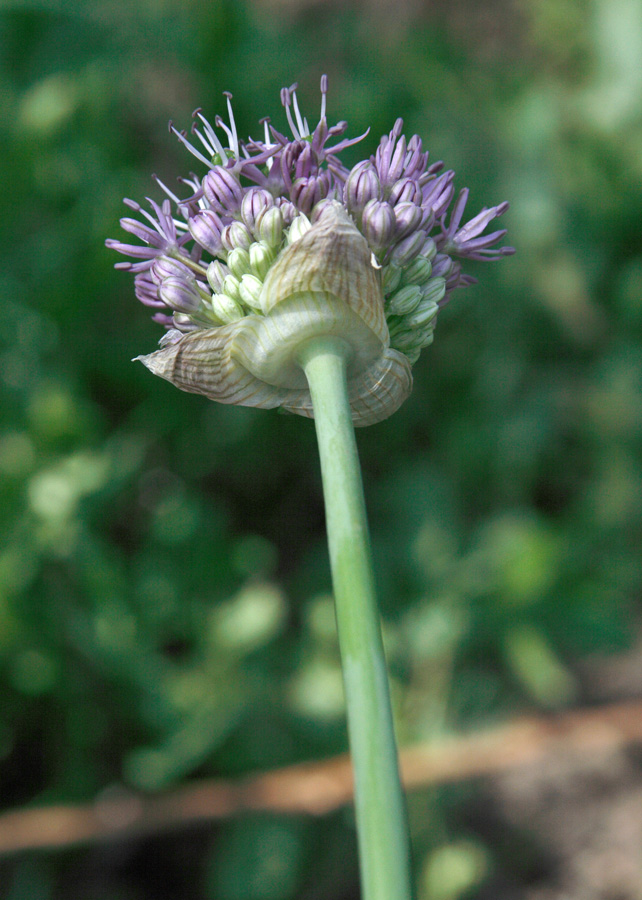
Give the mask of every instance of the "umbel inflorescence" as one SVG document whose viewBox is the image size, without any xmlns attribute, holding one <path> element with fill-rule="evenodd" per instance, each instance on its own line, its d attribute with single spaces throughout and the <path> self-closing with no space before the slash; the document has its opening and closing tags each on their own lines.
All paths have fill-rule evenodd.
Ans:
<svg viewBox="0 0 642 900">
<path fill-rule="evenodd" d="M 365 138 L 345 139 L 346 121 L 328 128 L 326 116 L 327 77 L 322 76 L 320 120 L 312 132 L 300 112 L 294 86 L 282 90 L 281 96 L 292 138 L 280 133 L 265 119 L 263 140 L 239 141 L 228 93 L 228 125 L 217 115 L 214 128 L 198 109 L 194 114 L 193 141 L 169 123 L 174 134 L 206 168 L 205 176 L 180 179 L 188 192 L 183 200 L 156 178 L 167 198 L 159 204 L 149 199 L 151 213 L 130 199 L 124 202 L 143 219 L 123 218 L 120 225 L 143 244 L 107 240 L 107 246 L 137 260 L 116 265 L 134 273 L 137 299 L 155 310 L 153 318 L 167 328 L 158 351 L 139 358 L 150 370 L 185 390 L 202 394 L 221 402 L 271 408 L 279 406 L 302 415 L 313 416 L 308 386 L 298 360 L 303 346 L 320 335 L 339 337 L 349 345 L 348 386 L 354 424 L 366 425 L 391 415 L 412 390 L 411 367 L 432 339 L 437 316 L 455 289 L 476 281 L 462 272 L 460 260 L 490 260 L 514 253 L 513 248 L 496 246 L 506 233 L 504 229 L 484 234 L 488 225 L 508 208 L 508 203 L 486 209 L 461 226 L 469 190 L 461 190 L 448 216 L 454 193 L 454 171 L 444 171 L 442 162 L 430 164 L 417 134 L 406 141 L 401 118 L 380 142 L 375 154 L 348 170 L 338 158 L 343 149 Z"/>
</svg>

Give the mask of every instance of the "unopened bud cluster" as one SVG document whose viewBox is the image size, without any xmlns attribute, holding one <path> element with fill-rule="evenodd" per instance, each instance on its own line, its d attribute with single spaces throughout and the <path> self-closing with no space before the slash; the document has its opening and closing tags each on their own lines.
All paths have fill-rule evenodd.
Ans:
<svg viewBox="0 0 642 900">
<path fill-rule="evenodd" d="M 161 346 L 181 341 L 185 335 L 227 326 L 251 316 L 264 316 L 273 305 L 263 286 L 270 271 L 285 250 L 299 241 L 331 205 L 335 218 L 338 203 L 367 243 L 380 285 L 380 295 L 388 334 L 383 342 L 414 363 L 423 347 L 431 343 L 438 313 L 455 289 L 475 281 L 461 271 L 461 259 L 493 260 L 514 252 L 511 247 L 496 247 L 506 230 L 484 233 L 488 225 L 509 207 L 506 203 L 484 210 L 461 227 L 468 191 L 461 191 L 448 215 L 454 196 L 454 171 L 444 171 L 442 163 L 430 164 L 417 134 L 406 141 L 400 118 L 380 142 L 375 154 L 348 170 L 339 160 L 340 151 L 364 138 L 344 139 L 345 121 L 329 127 L 326 118 L 327 77 L 321 79 L 321 116 L 313 132 L 299 110 L 294 86 L 280 92 L 292 137 L 285 136 L 264 120 L 264 139 L 239 142 L 228 94 L 229 126 L 217 116 L 214 129 L 198 109 L 194 114 L 193 141 L 169 124 L 175 135 L 206 168 L 205 176 L 180 180 L 190 189 L 187 197 L 181 199 L 156 178 L 167 197 L 160 205 L 150 200 L 151 213 L 130 199 L 124 202 L 141 217 L 121 219 L 122 228 L 143 242 L 135 245 L 109 239 L 106 245 L 137 261 L 116 264 L 135 273 L 135 293 L 141 302 L 155 310 L 154 319 L 169 329 Z"/>
</svg>

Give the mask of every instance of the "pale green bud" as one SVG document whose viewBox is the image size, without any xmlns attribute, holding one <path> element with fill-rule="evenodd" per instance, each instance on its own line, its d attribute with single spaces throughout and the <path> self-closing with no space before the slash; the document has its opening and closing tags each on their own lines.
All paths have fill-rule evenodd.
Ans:
<svg viewBox="0 0 642 900">
<path fill-rule="evenodd" d="M 249 273 L 251 266 L 249 252 L 245 249 L 239 247 L 234 249 L 228 254 L 227 263 L 229 269 L 233 276 L 240 280 L 246 273 Z"/>
<path fill-rule="evenodd" d="M 301 239 L 306 232 L 310 230 L 311 226 L 310 220 L 308 218 L 304 213 L 300 213 L 293 221 L 290 227 L 287 238 L 287 243 L 292 244 Z"/>
<path fill-rule="evenodd" d="M 234 300 L 242 304 L 242 300 L 239 288 L 240 284 L 240 280 L 231 274 L 226 276 L 224 280 L 222 293 L 226 294 Z"/>
<path fill-rule="evenodd" d="M 429 281 L 422 291 L 423 300 L 438 303 L 444 298 L 446 290 L 446 280 L 442 277 L 435 277 Z"/>
<path fill-rule="evenodd" d="M 402 275 L 402 268 L 391 263 L 383 267 L 382 274 L 382 278 L 383 290 L 386 295 L 394 291 L 400 286 Z"/>
<path fill-rule="evenodd" d="M 245 305 L 256 311 L 261 311 L 260 297 L 263 285 L 262 281 L 253 275 L 247 274 L 240 279 L 239 290 L 241 299 Z"/>
<path fill-rule="evenodd" d="M 423 299 L 414 312 L 404 318 L 404 324 L 409 327 L 418 328 L 432 321 L 437 314 L 439 310 L 438 304 L 428 299 Z"/>
<path fill-rule="evenodd" d="M 412 284 L 397 290 L 389 299 L 387 305 L 387 311 L 392 314 L 403 316 L 415 310 L 419 304 L 422 298 L 422 291 L 419 286 Z"/>
<path fill-rule="evenodd" d="M 212 308 L 215 315 L 220 321 L 227 324 L 238 320 L 243 317 L 244 312 L 240 304 L 226 294 L 220 293 L 215 293 L 212 297 L 211 302 Z"/>
<path fill-rule="evenodd" d="M 282 213 L 278 207 L 270 207 L 260 212 L 256 219 L 255 233 L 257 233 L 261 241 L 266 243 L 269 247 L 278 248 L 282 241 L 284 225 Z"/>
<path fill-rule="evenodd" d="M 225 278 L 229 274 L 227 269 L 219 260 L 214 260 L 209 265 L 207 271 L 207 279 L 210 286 L 215 293 L 221 293 L 223 290 L 223 286 Z"/>
<path fill-rule="evenodd" d="M 432 269 L 431 261 L 422 256 L 414 260 L 403 272 L 402 280 L 405 285 L 423 285 L 429 280 Z"/>
<path fill-rule="evenodd" d="M 258 278 L 264 279 L 276 255 L 275 250 L 269 247 L 268 243 L 262 242 L 256 242 L 251 245 L 249 252 L 250 263 L 252 271 Z"/>
</svg>

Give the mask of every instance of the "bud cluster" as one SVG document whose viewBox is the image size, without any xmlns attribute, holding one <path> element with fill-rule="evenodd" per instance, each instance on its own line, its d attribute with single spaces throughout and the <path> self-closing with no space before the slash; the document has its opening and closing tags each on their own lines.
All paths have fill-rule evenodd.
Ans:
<svg viewBox="0 0 642 900">
<path fill-rule="evenodd" d="M 417 134 L 407 141 L 402 132 L 403 122 L 399 118 L 390 133 L 382 138 L 375 154 L 348 170 L 340 161 L 338 153 L 365 137 L 344 140 L 345 121 L 328 128 L 326 117 L 327 77 L 321 79 L 321 118 L 312 133 L 298 106 L 295 87 L 283 89 L 280 96 L 293 137 L 286 137 L 264 120 L 264 139 L 239 142 L 228 93 L 229 125 L 215 118 L 216 130 L 197 109 L 192 131 L 203 150 L 170 124 L 170 129 L 208 169 L 203 178 L 184 179 L 192 194 L 182 200 L 156 178 L 167 197 L 160 205 L 150 200 L 152 214 L 130 199 L 124 202 L 144 219 L 122 218 L 122 228 L 142 241 L 142 245 L 109 240 L 106 245 L 137 261 L 116 264 L 134 273 L 136 295 L 142 303 L 156 310 L 153 318 L 170 330 L 163 343 L 179 341 L 185 333 L 227 325 L 249 315 L 265 315 L 264 281 L 283 249 L 300 239 L 330 203 L 340 202 L 367 242 L 380 273 L 391 346 L 414 363 L 423 348 L 432 341 L 437 314 L 455 289 L 475 281 L 461 272 L 460 259 L 496 259 L 514 252 L 511 247 L 496 247 L 506 230 L 483 234 L 489 223 L 508 209 L 506 203 L 483 211 L 460 228 L 468 191 L 460 192 L 447 224 L 446 215 L 454 195 L 454 171 L 444 171 L 441 163 L 430 164 Z"/>
</svg>

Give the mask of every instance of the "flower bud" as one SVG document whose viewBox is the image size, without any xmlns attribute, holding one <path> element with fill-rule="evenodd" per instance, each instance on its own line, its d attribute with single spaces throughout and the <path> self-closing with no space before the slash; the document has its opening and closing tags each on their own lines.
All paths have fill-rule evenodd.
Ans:
<svg viewBox="0 0 642 900">
<path fill-rule="evenodd" d="M 243 199 L 243 190 L 238 179 L 232 171 L 221 166 L 214 166 L 203 179 L 202 185 L 205 196 L 210 203 L 218 212 L 234 213 L 238 210 Z"/>
<path fill-rule="evenodd" d="M 291 224 L 287 239 L 288 244 L 292 244 L 301 239 L 306 232 L 310 230 L 311 225 L 310 221 L 305 214 L 300 213 Z"/>
<path fill-rule="evenodd" d="M 420 228 L 423 218 L 423 213 L 422 208 L 413 203 L 404 201 L 399 203 L 394 207 L 395 223 L 395 233 L 397 240 L 402 239 Z"/>
<path fill-rule="evenodd" d="M 447 278 L 452 272 L 454 267 L 454 262 L 448 255 L 440 253 L 434 257 L 432 265 L 432 272 L 433 276 L 438 276 Z"/>
<path fill-rule="evenodd" d="M 240 280 L 231 274 L 225 277 L 223 285 L 223 292 L 239 303 L 242 303 L 242 300 L 239 288 L 240 286 Z"/>
<path fill-rule="evenodd" d="M 409 265 L 420 253 L 425 242 L 426 236 L 425 231 L 419 230 L 409 235 L 398 243 L 392 250 L 391 259 L 393 262 L 402 267 Z"/>
<path fill-rule="evenodd" d="M 213 255 L 219 254 L 221 250 L 221 235 L 223 228 L 222 222 L 217 214 L 213 210 L 207 209 L 199 212 L 188 220 L 188 228 L 190 233 L 197 243 Z"/>
<path fill-rule="evenodd" d="M 316 176 L 305 177 L 297 179 L 293 184 L 290 193 L 292 201 L 301 212 L 309 215 L 316 203 L 326 198 L 330 189 L 330 178 L 328 172 L 323 172 Z"/>
<path fill-rule="evenodd" d="M 421 205 L 422 201 L 422 191 L 417 181 L 410 178 L 403 178 L 395 182 L 391 189 L 388 199 L 390 203 L 394 206 L 402 202 L 410 202 L 417 205 Z"/>
<path fill-rule="evenodd" d="M 282 215 L 284 225 L 286 228 L 290 226 L 299 213 L 295 205 L 289 200 L 282 199 L 278 205 Z"/>
<path fill-rule="evenodd" d="M 155 259 L 149 271 L 150 276 L 153 282 L 157 285 L 161 285 L 164 279 L 171 276 L 185 279 L 188 281 L 194 281 L 194 276 L 190 268 L 183 263 L 169 257 L 162 256 Z"/>
<path fill-rule="evenodd" d="M 223 228 L 221 239 L 223 248 L 229 252 L 239 247 L 248 251 L 252 241 L 252 237 L 246 226 L 240 222 L 236 221 Z"/>
<path fill-rule="evenodd" d="M 252 233 L 256 234 L 257 222 L 257 217 L 266 210 L 274 207 L 274 199 L 268 190 L 253 187 L 248 189 L 241 203 L 241 215 L 243 222 Z"/>
<path fill-rule="evenodd" d="M 406 285 L 423 285 L 428 281 L 431 275 L 432 267 L 431 262 L 423 256 L 419 256 L 403 270 L 403 283 Z"/>
<path fill-rule="evenodd" d="M 446 280 L 441 277 L 432 277 L 422 291 L 422 303 L 430 301 L 439 304 L 445 296 L 446 288 Z"/>
<path fill-rule="evenodd" d="M 226 266 L 218 260 L 215 260 L 209 264 L 207 271 L 207 279 L 210 286 L 215 293 L 221 293 L 223 290 L 224 279 L 230 274 Z"/>
<path fill-rule="evenodd" d="M 421 256 L 432 262 L 437 252 L 437 248 L 435 242 L 432 238 L 428 237 L 425 242 L 421 252 Z"/>
<path fill-rule="evenodd" d="M 194 279 L 191 283 L 186 279 L 174 276 L 170 276 L 164 279 L 159 289 L 159 294 L 164 303 L 168 306 L 176 310 L 186 313 L 192 313 L 198 310 L 201 305 L 201 297 L 198 291 Z"/>
<path fill-rule="evenodd" d="M 421 327 L 432 321 L 439 311 L 439 307 L 437 303 L 429 299 L 423 299 L 415 311 L 406 317 L 404 320 L 405 325 L 412 328 L 421 329 Z"/>
<path fill-rule="evenodd" d="M 390 243 L 395 229 L 395 214 L 391 205 L 387 202 L 372 199 L 368 202 L 363 210 L 361 229 L 371 248 L 378 254 L 383 252 Z"/>
<path fill-rule="evenodd" d="M 284 224 L 283 216 L 281 210 L 276 207 L 266 208 L 266 209 L 257 215 L 256 224 L 256 233 L 259 239 L 271 248 L 275 248 L 279 246 L 282 240 Z"/>
<path fill-rule="evenodd" d="M 416 285 L 407 285 L 394 293 L 389 299 L 387 305 L 387 312 L 391 314 L 403 316 L 415 310 L 419 304 L 422 298 L 422 292 L 420 287 Z"/>
<path fill-rule="evenodd" d="M 211 303 L 214 314 L 222 323 L 230 323 L 239 320 L 244 316 L 244 312 L 240 304 L 226 294 L 220 293 L 215 293 L 212 297 Z"/>
<path fill-rule="evenodd" d="M 263 283 L 253 275 L 249 274 L 244 274 L 240 280 L 239 288 L 239 292 L 242 302 L 250 308 L 257 311 L 261 311 L 261 303 L 260 299 Z"/>
<path fill-rule="evenodd" d="M 260 279 L 264 279 L 277 253 L 264 242 L 254 242 L 249 249 L 249 257 L 252 273 Z"/>
<path fill-rule="evenodd" d="M 195 323 L 190 315 L 183 313 L 175 312 L 171 320 L 178 330 L 184 333 L 194 332 L 197 331 L 199 326 Z"/>
<path fill-rule="evenodd" d="M 382 200 L 382 190 L 375 166 L 368 160 L 359 163 L 352 169 L 346 180 L 343 194 L 345 203 L 350 213 L 358 220 L 366 205 L 370 200 Z"/>
<path fill-rule="evenodd" d="M 400 285 L 403 273 L 401 267 L 391 263 L 383 266 L 382 275 L 383 289 L 385 294 L 388 294 L 396 290 Z"/>
<path fill-rule="evenodd" d="M 229 253 L 227 260 L 227 265 L 232 275 L 240 280 L 244 274 L 249 273 L 251 265 L 249 251 L 238 246 Z"/>
</svg>

